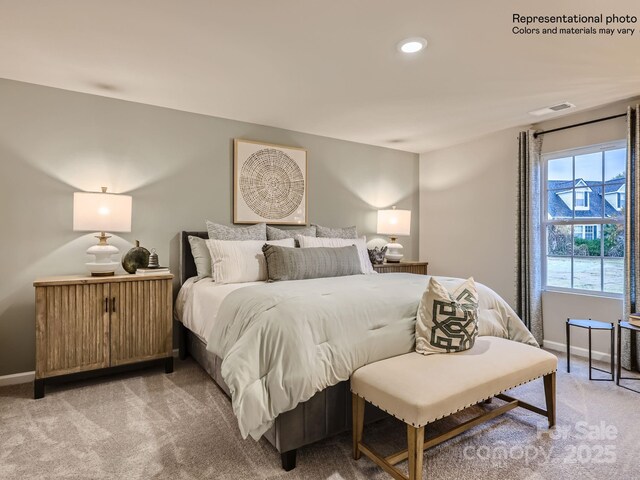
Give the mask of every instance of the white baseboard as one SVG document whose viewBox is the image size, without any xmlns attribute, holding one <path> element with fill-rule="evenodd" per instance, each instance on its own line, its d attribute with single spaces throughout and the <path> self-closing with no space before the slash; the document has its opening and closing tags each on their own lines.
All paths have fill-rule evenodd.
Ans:
<svg viewBox="0 0 640 480">
<path fill-rule="evenodd" d="M 28 383 L 33 381 L 35 377 L 35 371 L 28 372 L 24 372 L 2 376 L 0 376 L 0 387 L 5 386 L 21 384 Z"/>
<path fill-rule="evenodd" d="M 543 340 L 543 344 L 544 348 L 555 351 L 566 353 L 566 344 L 564 343 L 556 342 L 548 340 Z M 610 354 L 608 353 L 592 350 L 592 359 L 595 361 L 599 361 L 610 362 Z M 588 349 L 572 345 L 571 350 L 571 354 L 582 357 L 588 358 Z"/>
<path fill-rule="evenodd" d="M 33 382 L 35 378 L 35 371 L 31 371 L 27 372 L 24 372 L 2 376 L 0 376 L 0 387 L 5 386 L 15 385 Z M 178 358 L 179 354 L 179 349 L 173 349 L 173 356 Z"/>
</svg>

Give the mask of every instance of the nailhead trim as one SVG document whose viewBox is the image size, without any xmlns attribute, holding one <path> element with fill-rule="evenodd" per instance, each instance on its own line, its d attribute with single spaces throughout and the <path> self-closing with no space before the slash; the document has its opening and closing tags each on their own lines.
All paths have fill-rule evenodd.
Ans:
<svg viewBox="0 0 640 480">
<path fill-rule="evenodd" d="M 556 369 L 545 374 L 540 375 L 507 388 L 498 392 L 495 394 L 485 398 L 480 399 L 472 403 L 462 407 L 456 410 L 433 419 L 422 425 L 418 424 L 410 423 L 406 421 L 392 412 L 390 412 L 356 392 L 350 388 L 351 393 L 353 393 L 363 399 L 367 402 L 382 410 L 390 415 L 406 424 L 411 424 L 414 428 L 419 428 L 451 415 L 493 397 L 496 395 L 501 394 L 507 391 L 535 380 L 557 372 L 557 369 Z"/>
</svg>

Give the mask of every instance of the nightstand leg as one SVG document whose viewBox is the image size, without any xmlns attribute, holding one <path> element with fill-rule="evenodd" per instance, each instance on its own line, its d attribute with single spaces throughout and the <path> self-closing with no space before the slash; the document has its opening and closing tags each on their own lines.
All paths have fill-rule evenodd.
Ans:
<svg viewBox="0 0 640 480">
<path fill-rule="evenodd" d="M 40 399 L 44 397 L 45 395 L 45 384 L 44 379 L 35 379 L 34 382 L 34 399 Z"/>
<path fill-rule="evenodd" d="M 166 374 L 173 373 L 174 369 L 173 358 L 171 355 L 171 357 L 167 357 L 165 360 L 165 372 Z"/>
<path fill-rule="evenodd" d="M 621 362 L 622 358 L 621 349 L 621 340 L 622 330 L 620 326 L 620 324 L 621 320 L 618 320 L 617 337 L 617 376 L 616 385 L 619 385 L 619 383 L 621 375 Z"/>
</svg>

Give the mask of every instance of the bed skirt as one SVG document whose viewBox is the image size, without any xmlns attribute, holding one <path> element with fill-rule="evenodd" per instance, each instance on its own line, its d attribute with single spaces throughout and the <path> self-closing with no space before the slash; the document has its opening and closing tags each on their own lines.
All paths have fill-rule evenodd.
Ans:
<svg viewBox="0 0 640 480">
<path fill-rule="evenodd" d="M 278 416 L 274 424 L 263 436 L 281 453 L 289 452 L 296 449 L 343 432 L 351 430 L 351 397 L 348 380 L 322 390 L 305 402 L 301 403 L 295 408 Z M 179 323 L 180 327 L 184 333 L 188 352 L 203 368 L 229 398 L 229 390 L 222 377 L 220 369 L 221 365 L 221 359 L 207 350 L 205 344 L 201 339 Z M 367 423 L 384 418 L 388 415 L 372 405 L 367 405 Z"/>
</svg>

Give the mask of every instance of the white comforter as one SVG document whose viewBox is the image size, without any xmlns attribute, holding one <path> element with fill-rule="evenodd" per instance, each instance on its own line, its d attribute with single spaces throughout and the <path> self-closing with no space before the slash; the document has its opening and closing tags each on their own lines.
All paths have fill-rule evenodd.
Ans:
<svg viewBox="0 0 640 480">
<path fill-rule="evenodd" d="M 233 408 L 243 437 L 251 436 L 258 440 L 278 415 L 294 408 L 325 388 L 348 379 L 352 372 L 365 364 L 412 351 L 415 346 L 415 321 L 418 306 L 430 276 L 399 274 L 370 275 L 270 283 L 238 289 L 227 296 L 220 307 L 215 324 L 207 340 L 207 348 L 223 359 L 222 375 L 231 392 Z M 477 284 L 479 296 L 479 334 L 506 338 L 537 346 L 536 342 L 515 313 L 503 299 L 485 285 Z M 439 281 L 452 290 L 462 280 L 438 277 Z"/>
</svg>

